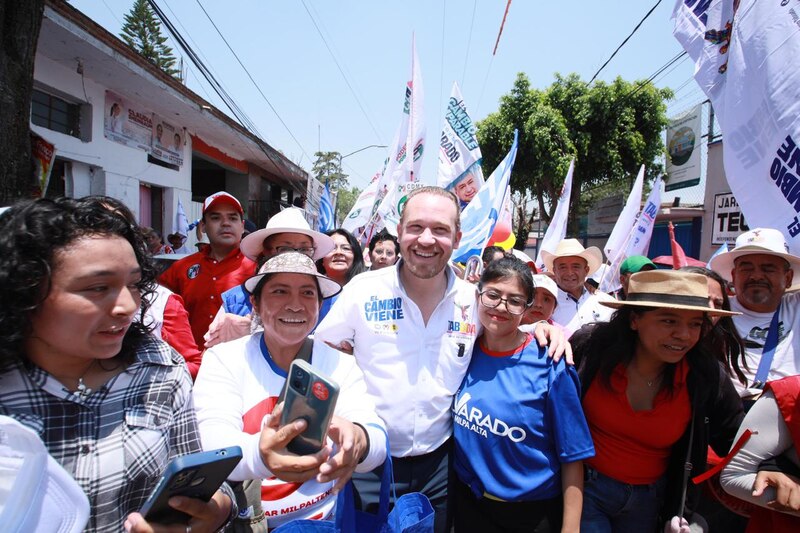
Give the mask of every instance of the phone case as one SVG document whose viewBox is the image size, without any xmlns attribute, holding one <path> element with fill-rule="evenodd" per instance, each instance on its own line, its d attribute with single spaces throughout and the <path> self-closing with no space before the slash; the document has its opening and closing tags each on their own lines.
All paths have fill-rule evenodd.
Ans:
<svg viewBox="0 0 800 533">
<path fill-rule="evenodd" d="M 209 501 L 242 458 L 242 451 L 239 445 L 215 450 L 194 453 L 175 458 L 169 464 L 158 483 L 140 511 L 147 521 L 162 524 L 185 524 L 190 520 L 190 516 L 169 506 L 168 501 L 173 496 L 184 496 Z"/>
<path fill-rule="evenodd" d="M 305 361 L 297 359 L 291 363 L 286 384 L 284 405 L 281 421 L 281 426 L 299 419 L 306 419 L 307 427 L 305 431 L 293 439 L 287 446 L 287 450 L 298 455 L 305 455 L 318 452 L 325 444 L 328 429 L 339 393 L 339 386 L 330 378 L 321 373 Z"/>
</svg>

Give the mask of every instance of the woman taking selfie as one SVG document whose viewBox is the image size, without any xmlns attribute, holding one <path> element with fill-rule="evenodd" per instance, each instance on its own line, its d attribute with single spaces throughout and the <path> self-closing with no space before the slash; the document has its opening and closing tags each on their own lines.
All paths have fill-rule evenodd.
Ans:
<svg viewBox="0 0 800 533">
<path fill-rule="evenodd" d="M 318 272 L 311 257 L 297 252 L 287 252 L 269 259 L 254 276 L 245 282 L 245 288 L 251 295 L 254 312 L 263 324 L 263 331 L 237 340 L 217 345 L 207 350 L 195 386 L 194 396 L 203 443 L 208 449 L 238 445 L 243 449 L 244 458 L 229 477 L 231 481 L 256 480 L 255 491 L 252 483 L 245 483 L 246 503 L 240 516 L 250 524 L 266 521 L 270 529 L 296 519 L 328 519 L 334 510 L 335 492 L 347 482 L 354 471 L 367 472 L 382 464 L 386 453 L 385 429 L 366 391 L 364 378 L 354 359 L 323 345 L 311 352 L 312 341 L 307 337 L 316 324 L 320 303 L 341 291 L 340 285 Z M 287 444 L 306 429 L 306 421 L 290 420 L 282 427 L 280 423 L 282 404 L 277 404 L 291 364 L 296 359 L 302 359 L 339 385 L 339 396 L 328 432 L 328 443 L 318 453 L 295 455 L 286 450 Z"/>
<path fill-rule="evenodd" d="M 456 532 L 534 531 L 541 520 L 547 517 L 551 531 L 578 531 L 582 506 L 583 460 L 595 454 L 580 402 L 579 380 L 576 371 L 564 362 L 554 363 L 532 335 L 518 330 L 522 318 L 534 301 L 534 285 L 529 266 L 514 257 L 503 257 L 488 264 L 478 284 L 478 315 L 483 331 L 475 346 L 467 373 L 454 401 L 455 468 L 457 475 L 455 522 Z"/>
<path fill-rule="evenodd" d="M 706 334 L 711 327 L 710 317 L 736 314 L 709 306 L 707 281 L 704 275 L 664 270 L 635 273 L 631 276 L 627 300 L 602 303 L 617 310 L 610 322 L 594 326 L 587 340 L 575 348 L 584 393 L 583 404 L 597 454 L 587 462 L 581 532 L 652 532 L 671 521 L 677 530 L 688 531 L 688 522 L 677 517 L 681 514 L 690 519 L 698 497 L 696 488 L 691 486 L 684 505 L 687 476 L 684 465 L 691 462 L 691 477 L 700 474 L 705 468 L 708 444 L 721 456 L 728 452 L 743 415 L 740 399 L 721 363 L 730 355 L 723 346 L 714 345 Z"/>
<path fill-rule="evenodd" d="M 11 416 L 38 433 L 52 456 L 74 477 L 89 499 L 91 511 L 86 531 L 152 530 L 138 512 L 172 458 L 201 450 L 191 396 L 191 379 L 182 358 L 161 341 L 154 339 L 136 317 L 143 313 L 142 299 L 153 289 L 155 273 L 145 243 L 128 210 L 109 198 L 78 199 L 24 201 L 0 215 L 0 336 L 0 414 Z M 212 531 L 221 526 L 235 510 L 230 497 L 219 490 L 209 503 L 184 498 L 180 509 L 193 516 L 190 525 L 196 531 Z"/>
</svg>

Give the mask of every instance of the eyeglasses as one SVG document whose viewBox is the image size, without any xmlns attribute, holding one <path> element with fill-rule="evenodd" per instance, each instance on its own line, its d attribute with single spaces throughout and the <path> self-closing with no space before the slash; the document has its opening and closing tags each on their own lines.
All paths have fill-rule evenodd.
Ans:
<svg viewBox="0 0 800 533">
<path fill-rule="evenodd" d="M 501 302 L 504 302 L 508 312 L 513 315 L 522 315 L 529 306 L 529 302 L 521 297 L 515 296 L 511 296 L 507 298 L 503 298 L 500 293 L 492 290 L 487 290 L 480 293 L 480 301 L 483 306 L 489 308 L 495 308 L 499 306 Z"/>
<path fill-rule="evenodd" d="M 298 252 L 313 258 L 315 251 L 315 247 L 304 247 L 296 248 L 289 246 L 278 246 L 273 248 L 277 254 L 280 254 L 288 252 Z"/>
<path fill-rule="evenodd" d="M 340 251 L 343 253 L 353 253 L 353 248 L 349 245 L 346 244 L 342 245 L 338 244 L 334 246 L 333 251 Z"/>
</svg>

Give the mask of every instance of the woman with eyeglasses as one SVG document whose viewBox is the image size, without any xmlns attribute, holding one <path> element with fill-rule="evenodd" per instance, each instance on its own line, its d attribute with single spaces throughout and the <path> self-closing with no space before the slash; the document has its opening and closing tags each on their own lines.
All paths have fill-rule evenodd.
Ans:
<svg viewBox="0 0 800 533">
<path fill-rule="evenodd" d="M 356 275 L 366 271 L 363 256 L 363 250 L 357 239 L 351 233 L 344 229 L 338 228 L 325 233 L 333 239 L 334 249 L 317 262 L 318 271 L 334 280 L 342 286 L 346 285 Z M 318 323 L 320 323 L 338 297 L 338 295 L 323 301 L 320 311 Z"/>
<path fill-rule="evenodd" d="M 582 506 L 583 460 L 594 456 L 594 448 L 580 402 L 579 380 L 574 368 L 548 358 L 546 347 L 539 346 L 533 335 L 518 330 L 523 316 L 533 302 L 535 288 L 529 267 L 517 258 L 507 257 L 489 263 L 478 284 L 478 317 L 483 328 L 475 346 L 467 373 L 454 401 L 455 470 L 458 478 L 455 494 L 455 532 L 514 531 L 533 531 L 545 516 L 552 531 L 578 531 Z"/>
</svg>

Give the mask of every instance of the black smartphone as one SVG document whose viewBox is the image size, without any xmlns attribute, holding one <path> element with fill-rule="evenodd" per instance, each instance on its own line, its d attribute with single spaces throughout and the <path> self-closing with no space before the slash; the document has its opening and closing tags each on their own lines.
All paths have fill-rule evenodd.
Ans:
<svg viewBox="0 0 800 533">
<path fill-rule="evenodd" d="M 175 458 L 171 461 L 148 499 L 140 511 L 147 521 L 160 524 L 185 524 L 192 517 L 168 505 L 168 500 L 175 496 L 184 496 L 209 501 L 242 458 L 242 451 L 239 445 L 215 450 L 194 453 Z"/>
<path fill-rule="evenodd" d="M 305 455 L 318 452 L 325 444 L 327 433 L 334 411 L 339 392 L 339 386 L 330 378 L 321 373 L 307 362 L 296 358 L 290 366 L 285 389 L 284 404 L 281 420 L 282 426 L 302 418 L 308 423 L 304 432 L 294 438 L 287 446 L 287 450 L 298 455 Z"/>
</svg>

